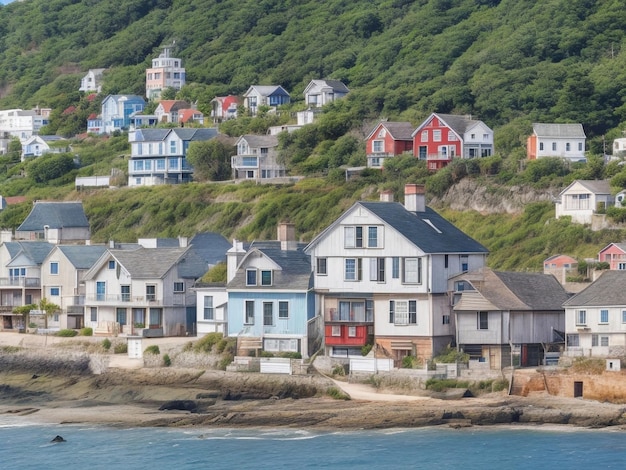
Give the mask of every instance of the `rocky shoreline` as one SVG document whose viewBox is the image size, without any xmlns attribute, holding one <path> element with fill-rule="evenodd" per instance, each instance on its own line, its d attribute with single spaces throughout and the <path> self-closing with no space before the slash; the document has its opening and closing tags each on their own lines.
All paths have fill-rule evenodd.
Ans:
<svg viewBox="0 0 626 470">
<path fill-rule="evenodd" d="M 35 422 L 63 424 L 98 424 L 122 427 L 280 427 L 343 430 L 401 428 L 444 425 L 457 428 L 461 427 L 495 425 L 565 425 L 588 428 L 610 428 L 621 431 L 626 430 L 626 405 L 552 396 L 545 393 L 535 393 L 528 397 L 507 396 L 504 392 L 492 393 L 485 396 L 444 400 L 427 396 L 411 397 L 394 395 L 394 390 L 371 391 L 370 399 L 334 399 L 328 395 L 328 390 L 336 387 L 336 382 L 322 376 L 288 377 L 173 368 L 145 368 L 137 370 L 110 370 L 98 375 L 78 374 L 35 374 L 16 371 L 0 372 L 0 413 Z"/>
</svg>

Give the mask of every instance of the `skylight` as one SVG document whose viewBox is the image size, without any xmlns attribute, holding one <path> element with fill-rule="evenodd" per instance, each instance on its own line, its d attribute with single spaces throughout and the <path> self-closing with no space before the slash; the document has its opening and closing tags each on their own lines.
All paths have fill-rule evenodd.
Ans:
<svg viewBox="0 0 626 470">
<path fill-rule="evenodd" d="M 431 221 L 432 220 L 426 219 L 422 219 L 424 222 L 428 224 L 431 228 L 437 232 L 437 233 L 442 234 L 442 231 L 439 230 Z"/>
</svg>

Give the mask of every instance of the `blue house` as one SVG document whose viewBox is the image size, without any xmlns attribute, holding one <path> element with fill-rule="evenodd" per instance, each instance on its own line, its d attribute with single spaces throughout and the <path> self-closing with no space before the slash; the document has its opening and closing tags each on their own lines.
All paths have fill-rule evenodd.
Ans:
<svg viewBox="0 0 626 470">
<path fill-rule="evenodd" d="M 91 115 L 88 120 L 88 132 L 92 132 L 102 134 L 108 134 L 118 130 L 124 130 L 128 129 L 131 123 L 131 116 L 135 113 L 143 111 L 146 104 L 145 100 L 141 97 L 137 95 L 108 95 L 103 101 L 101 107 L 101 115 L 96 117 Z"/>
<path fill-rule="evenodd" d="M 238 242 L 227 252 L 228 274 L 227 292 L 228 296 L 228 321 L 227 328 L 228 336 L 238 338 L 238 353 L 244 355 L 253 351 L 257 353 L 261 350 L 274 353 L 287 352 L 300 352 L 303 357 L 308 357 L 307 330 L 307 321 L 313 317 L 314 305 L 312 274 L 309 258 L 303 251 L 304 245 L 295 242 L 295 230 L 292 224 L 283 223 L 278 227 L 279 241 L 253 242 L 246 251 L 242 243 Z"/>
<path fill-rule="evenodd" d="M 243 96 L 244 100 L 244 106 L 253 116 L 257 114 L 259 107 L 264 106 L 275 108 L 278 106 L 290 103 L 290 94 L 281 86 L 266 86 L 252 85 Z"/>
</svg>

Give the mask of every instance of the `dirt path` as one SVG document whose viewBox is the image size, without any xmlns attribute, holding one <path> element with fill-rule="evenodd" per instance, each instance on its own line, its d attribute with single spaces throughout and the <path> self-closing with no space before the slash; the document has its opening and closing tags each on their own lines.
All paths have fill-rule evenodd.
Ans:
<svg viewBox="0 0 626 470">
<path fill-rule="evenodd" d="M 404 395 L 381 393 L 371 385 L 350 383 L 339 381 L 332 379 L 336 386 L 349 396 L 353 400 L 380 401 L 394 402 L 407 401 L 416 401 L 431 400 L 431 397 L 424 397 Z"/>
</svg>

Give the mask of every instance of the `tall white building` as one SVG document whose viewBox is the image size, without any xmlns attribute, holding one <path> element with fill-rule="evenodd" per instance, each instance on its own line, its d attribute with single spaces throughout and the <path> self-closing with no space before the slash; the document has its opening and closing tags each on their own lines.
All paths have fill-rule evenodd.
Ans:
<svg viewBox="0 0 626 470">
<path fill-rule="evenodd" d="M 185 70 L 182 66 L 182 60 L 179 58 L 170 57 L 172 46 L 165 46 L 160 55 L 152 60 L 152 67 L 146 70 L 146 97 L 150 100 L 158 100 L 163 90 L 171 87 L 179 91 L 185 83 L 186 78 L 185 74 Z"/>
</svg>

